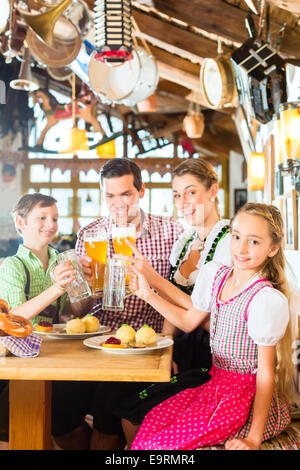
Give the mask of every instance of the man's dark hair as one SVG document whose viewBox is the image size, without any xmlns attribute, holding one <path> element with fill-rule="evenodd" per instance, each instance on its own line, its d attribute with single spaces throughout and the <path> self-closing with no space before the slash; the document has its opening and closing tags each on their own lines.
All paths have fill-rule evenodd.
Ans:
<svg viewBox="0 0 300 470">
<path fill-rule="evenodd" d="M 137 190 L 140 191 L 142 187 L 142 180 L 141 171 L 138 165 L 132 161 L 128 159 L 124 158 L 115 158 L 105 163 L 102 168 L 100 172 L 100 182 L 102 185 L 103 179 L 107 179 L 116 177 L 120 177 L 126 175 L 133 175 L 134 185 Z"/>
</svg>

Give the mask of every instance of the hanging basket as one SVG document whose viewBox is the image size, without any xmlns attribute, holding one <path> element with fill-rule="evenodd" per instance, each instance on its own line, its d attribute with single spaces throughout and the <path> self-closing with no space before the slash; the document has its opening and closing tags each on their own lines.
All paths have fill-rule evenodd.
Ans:
<svg viewBox="0 0 300 470">
<path fill-rule="evenodd" d="M 201 138 L 205 128 L 204 117 L 205 116 L 201 113 L 198 114 L 186 115 L 183 121 L 183 127 L 186 133 L 189 138 Z"/>
</svg>

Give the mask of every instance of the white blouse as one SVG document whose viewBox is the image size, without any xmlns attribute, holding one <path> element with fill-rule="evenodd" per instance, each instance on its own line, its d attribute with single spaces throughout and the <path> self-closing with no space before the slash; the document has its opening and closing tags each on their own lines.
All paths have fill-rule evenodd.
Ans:
<svg viewBox="0 0 300 470">
<path fill-rule="evenodd" d="M 217 222 L 207 237 L 205 242 L 204 249 L 201 253 L 199 261 L 197 265 L 197 269 L 190 274 L 188 279 L 183 276 L 180 272 L 180 264 L 174 276 L 175 282 L 183 286 L 191 286 L 195 284 L 199 271 L 204 264 L 207 256 L 217 235 L 225 225 L 229 225 L 229 220 L 223 219 Z M 229 244 L 230 244 L 230 234 L 228 233 L 219 242 L 216 248 L 213 259 L 220 263 L 223 265 L 230 266 L 232 265 L 232 261 Z M 170 260 L 171 265 L 175 266 L 184 246 L 186 241 L 195 233 L 195 228 L 190 228 L 185 230 L 174 244 L 171 251 Z M 193 242 L 191 242 L 184 257 L 181 262 L 181 264 L 188 258 Z"/>
<path fill-rule="evenodd" d="M 288 300 L 285 295 L 276 289 L 271 287 L 265 287 L 255 295 L 249 305 L 248 312 L 248 331 L 249 335 L 256 344 L 264 346 L 274 346 L 284 335 L 289 319 L 289 309 Z M 214 261 L 212 261 L 204 265 L 197 278 L 193 292 L 191 297 L 194 307 L 199 310 L 207 312 L 211 312 L 211 295 L 214 277 L 221 266 Z M 261 277 L 257 274 L 244 286 L 242 290 L 246 288 Z"/>
</svg>

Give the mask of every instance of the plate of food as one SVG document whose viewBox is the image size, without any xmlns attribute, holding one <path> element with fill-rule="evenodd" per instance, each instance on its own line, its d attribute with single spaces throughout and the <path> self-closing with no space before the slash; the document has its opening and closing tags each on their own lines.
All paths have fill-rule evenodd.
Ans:
<svg viewBox="0 0 300 470">
<path fill-rule="evenodd" d="M 55 338 L 66 339 L 82 339 L 97 335 L 101 335 L 106 332 L 110 331 L 110 327 L 101 325 L 98 319 L 92 315 L 87 315 L 81 319 L 77 318 L 71 320 L 66 323 L 58 324 L 52 324 L 48 322 L 44 321 L 38 323 L 34 330 L 37 334 L 41 335 L 45 335 L 49 337 Z"/>
<path fill-rule="evenodd" d="M 124 323 L 117 331 L 115 334 L 111 334 L 91 337 L 84 340 L 83 343 L 89 347 L 98 349 L 115 354 L 139 354 L 146 353 L 153 350 L 165 348 L 170 346 L 174 343 L 172 339 L 163 335 L 157 335 L 153 329 L 147 325 L 144 325 L 143 327 L 136 331 L 130 326 Z"/>
</svg>

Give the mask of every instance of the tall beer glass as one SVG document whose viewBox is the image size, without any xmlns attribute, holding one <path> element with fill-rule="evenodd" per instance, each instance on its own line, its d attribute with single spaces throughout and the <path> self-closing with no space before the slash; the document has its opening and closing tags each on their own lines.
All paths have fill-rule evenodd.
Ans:
<svg viewBox="0 0 300 470">
<path fill-rule="evenodd" d="M 130 241 L 134 246 L 136 239 L 136 228 L 134 224 L 117 224 L 113 225 L 112 230 L 113 245 L 116 254 L 120 254 L 132 257 L 132 250 L 128 244 L 126 243 L 126 239 Z"/>
<path fill-rule="evenodd" d="M 103 294 L 104 278 L 105 266 L 107 254 L 108 241 L 107 232 L 103 229 L 98 229 L 90 229 L 84 232 L 84 241 L 85 249 L 87 254 L 92 260 L 91 265 L 93 278 L 92 289 L 92 293 L 94 297 L 101 297 Z"/>
</svg>

